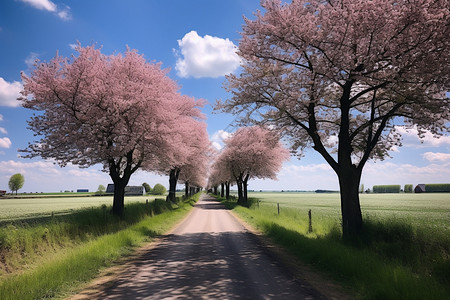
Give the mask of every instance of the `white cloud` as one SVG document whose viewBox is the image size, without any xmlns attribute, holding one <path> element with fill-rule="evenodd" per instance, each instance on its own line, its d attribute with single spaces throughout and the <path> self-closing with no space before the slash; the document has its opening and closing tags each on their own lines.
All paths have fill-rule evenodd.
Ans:
<svg viewBox="0 0 450 300">
<path fill-rule="evenodd" d="M 64 20 L 68 20 L 71 18 L 70 11 L 70 7 L 66 6 L 63 7 L 65 8 L 59 8 L 56 4 L 49 0 L 19 0 L 25 3 L 29 4 L 35 8 L 40 10 L 44 10 L 55 13 L 58 17 Z"/>
<path fill-rule="evenodd" d="M 401 164 L 390 162 L 384 162 L 382 163 L 369 163 L 364 169 L 362 182 L 368 187 L 380 184 L 399 184 L 403 186 L 405 184 L 436 183 L 448 182 L 448 178 L 450 178 L 450 162 L 444 163 L 434 163 L 424 166 L 417 166 L 410 164 Z"/>
<path fill-rule="evenodd" d="M 236 70 L 240 64 L 240 59 L 236 52 L 236 47 L 233 42 L 228 39 L 224 39 L 207 35 L 200 37 L 196 31 L 191 31 L 185 35 L 182 39 L 178 41 L 182 57 L 177 60 L 175 69 L 177 70 L 180 77 L 193 77 L 197 78 L 204 77 L 217 77 L 226 75 Z M 177 55 L 179 55 L 178 51 L 175 51 Z"/>
<path fill-rule="evenodd" d="M 5 134 L 7 134 L 7 130 L 5 128 L 1 127 L 0 128 L 0 133 Z"/>
<path fill-rule="evenodd" d="M 427 160 L 431 162 L 450 162 L 450 154 L 448 153 L 438 153 L 430 152 L 426 152 L 421 156 Z"/>
<path fill-rule="evenodd" d="M 23 174 L 25 178 L 25 191 L 29 191 L 38 192 L 42 191 L 53 192 L 63 190 L 74 190 L 87 187 L 95 191 L 99 184 L 108 184 L 108 175 L 94 168 L 85 169 L 81 170 L 76 166 L 70 164 L 63 168 L 56 165 L 51 161 L 9 160 L 10 161 L 0 161 L 0 185 L 8 182 L 9 178 L 12 174 L 19 173 Z M 0 189 L 7 189 L 7 186 L 0 186 Z"/>
<path fill-rule="evenodd" d="M 213 142 L 211 143 L 214 148 L 220 151 L 223 147 L 220 143 L 216 142 Z"/>
<path fill-rule="evenodd" d="M 29 69 L 31 69 L 33 68 L 35 64 L 38 59 L 39 54 L 34 52 L 30 52 L 30 53 L 25 60 L 25 63 Z"/>
<path fill-rule="evenodd" d="M 52 1 L 46 0 L 21 0 L 22 2 L 27 3 L 36 8 L 40 10 L 46 10 L 51 12 L 55 12 L 57 8 L 56 3 L 55 5 Z"/>
<path fill-rule="evenodd" d="M 65 6 L 64 8 L 60 9 L 59 10 L 57 14 L 61 19 L 65 20 L 69 20 L 71 19 L 70 8 L 69 6 Z"/>
<path fill-rule="evenodd" d="M 220 150 L 223 148 L 224 142 L 224 141 L 232 135 L 231 133 L 223 130 L 218 130 L 212 135 L 211 139 L 210 139 L 213 146 L 214 147 L 218 150 Z"/>
<path fill-rule="evenodd" d="M 20 102 L 16 99 L 21 96 L 20 92 L 23 88 L 21 83 L 17 81 L 10 83 L 6 81 L 1 77 L 0 78 L 0 106 L 2 106 L 15 107 L 20 106 Z"/>
<path fill-rule="evenodd" d="M 25 180 L 24 192 L 56 192 L 62 190 L 75 190 L 79 188 L 86 188 L 92 191 L 96 191 L 100 183 L 105 186 L 113 181 L 108 174 L 101 171 L 102 167 L 98 166 L 82 169 L 75 165 L 69 164 L 66 167 L 62 168 L 55 164 L 53 160 L 39 160 L 39 161 L 24 159 L 17 159 L 19 160 L 0 161 L 0 190 L 8 190 L 7 183 L 11 175 L 18 173 L 24 174 Z M 158 182 L 168 187 L 168 176 L 161 176 L 142 171 L 138 171 L 131 176 L 129 185 L 140 185 L 144 182 L 148 182 L 152 187 Z"/>
<path fill-rule="evenodd" d="M 3 121 L 3 115 L 0 114 L 0 121 Z"/>
<path fill-rule="evenodd" d="M 400 150 L 398 146 L 395 145 L 391 147 L 390 151 L 393 152 L 400 153 Z"/>
<path fill-rule="evenodd" d="M 367 188 L 372 189 L 373 185 L 388 184 L 398 184 L 403 187 L 406 184 L 413 184 L 414 186 L 420 183 L 442 183 L 449 182 L 450 174 L 450 157 L 443 153 L 435 153 L 435 160 L 424 166 L 418 166 L 410 164 L 398 163 L 391 161 L 385 161 L 369 162 L 365 167 L 363 171 L 361 182 Z M 261 180 L 257 179 L 249 181 L 249 189 L 254 190 L 304 190 L 309 191 L 318 189 L 339 190 L 339 186 L 338 177 L 328 164 L 325 163 L 300 165 L 294 159 L 294 163 L 285 163 L 282 169 L 277 176 L 279 180 Z M 428 155 L 429 159 L 434 156 Z"/>
<path fill-rule="evenodd" d="M 289 163 L 285 163 L 282 169 L 277 176 L 278 180 L 264 180 L 260 179 L 250 180 L 249 185 L 249 189 L 256 190 L 301 190 L 310 191 L 320 189 L 338 190 L 339 186 L 336 174 L 334 172 L 329 165 L 325 163 L 302 165 L 297 165 Z"/>
<path fill-rule="evenodd" d="M 438 138 L 434 137 L 430 131 L 425 131 L 424 135 L 421 139 L 418 135 L 417 127 L 412 127 L 414 128 L 408 129 L 403 126 L 396 126 L 395 129 L 401 134 L 403 139 L 402 142 L 403 145 L 408 146 L 419 148 L 424 147 L 438 147 L 443 146 L 450 145 L 450 136 L 448 135 L 442 136 Z"/>
<path fill-rule="evenodd" d="M 7 137 L 3 137 L 5 138 L 0 138 L 0 148 L 8 148 L 6 149 L 10 148 L 11 144 L 12 144 L 9 138 Z"/>
</svg>

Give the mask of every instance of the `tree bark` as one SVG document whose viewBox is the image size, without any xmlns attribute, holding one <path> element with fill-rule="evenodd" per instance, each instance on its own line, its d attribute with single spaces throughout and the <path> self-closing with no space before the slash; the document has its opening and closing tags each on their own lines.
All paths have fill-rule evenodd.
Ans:
<svg viewBox="0 0 450 300">
<path fill-rule="evenodd" d="M 340 187 L 342 221 L 343 235 L 344 239 L 352 238 L 356 236 L 360 233 L 363 223 L 360 205 L 359 194 L 359 189 L 361 174 L 356 168 L 356 167 L 352 165 L 343 168 L 342 166 L 338 175 Z"/>
<path fill-rule="evenodd" d="M 122 216 L 124 211 L 124 202 L 125 188 L 128 182 L 128 180 L 126 181 L 122 179 L 124 178 L 119 178 L 119 180 L 114 180 L 113 178 L 114 185 L 114 189 L 113 206 L 112 211 L 114 215 Z"/>
<path fill-rule="evenodd" d="M 185 198 L 186 200 L 189 196 L 189 183 L 187 180 L 185 183 Z"/>
<path fill-rule="evenodd" d="M 247 174 L 244 178 L 242 182 L 243 190 L 243 203 L 246 204 L 248 203 L 248 190 L 247 192 L 248 185 L 249 175 Z"/>
<path fill-rule="evenodd" d="M 241 179 L 240 178 L 236 178 L 236 181 L 238 189 L 238 204 L 242 205 L 243 204 L 244 204 L 243 187 L 243 183 Z"/>
<path fill-rule="evenodd" d="M 224 184 L 222 181 L 221 186 L 220 198 L 221 196 L 223 199 L 224 195 Z"/>
<path fill-rule="evenodd" d="M 141 165 L 142 161 L 138 162 L 134 167 L 132 166 L 133 150 L 126 154 L 126 166 L 121 173 L 121 162 L 122 158 L 117 162 L 113 159 L 109 159 L 109 172 L 110 176 L 113 181 L 114 185 L 114 190 L 113 207 L 112 211 L 114 215 L 122 216 L 124 211 L 124 202 L 125 188 L 127 185 L 131 176 Z"/>
<path fill-rule="evenodd" d="M 228 180 L 225 185 L 226 187 L 226 199 L 229 200 L 230 196 L 230 183 Z"/>
<path fill-rule="evenodd" d="M 170 169 L 169 178 L 169 193 L 167 197 L 166 201 L 171 202 L 176 202 L 176 187 L 180 172 L 180 169 L 176 168 L 171 170 Z"/>
<path fill-rule="evenodd" d="M 339 135 L 338 158 L 338 163 L 337 174 L 339 179 L 341 200 L 341 208 L 343 235 L 344 239 L 354 237 L 360 233 L 362 226 L 362 217 L 359 199 L 359 188 L 362 171 L 362 165 L 359 169 L 352 162 L 352 154 L 353 150 L 352 145 L 352 139 L 350 135 L 350 93 L 353 82 L 352 80 L 346 82 L 341 100 L 341 122 Z"/>
</svg>

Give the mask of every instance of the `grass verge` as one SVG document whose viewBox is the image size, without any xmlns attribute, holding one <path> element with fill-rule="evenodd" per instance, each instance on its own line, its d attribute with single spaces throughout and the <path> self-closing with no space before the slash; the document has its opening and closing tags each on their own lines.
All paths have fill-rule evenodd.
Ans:
<svg viewBox="0 0 450 300">
<path fill-rule="evenodd" d="M 350 243 L 342 241 L 340 225 L 334 220 L 324 219 L 314 219 L 313 233 L 308 232 L 308 219 L 303 217 L 294 209 L 284 208 L 279 215 L 272 205 L 265 205 L 253 199 L 253 204 L 248 208 L 236 205 L 235 201 L 223 201 L 227 208 L 233 209 L 237 213 L 247 222 L 261 231 L 276 243 L 287 249 L 301 260 L 330 275 L 345 286 L 356 292 L 358 298 L 363 299 L 450 299 L 449 280 L 449 266 L 450 238 L 436 232 L 431 228 L 416 228 L 403 221 L 391 220 L 365 219 L 364 232 L 359 240 Z"/>
<path fill-rule="evenodd" d="M 100 208 L 97 217 L 89 218 L 85 215 L 85 211 L 79 212 L 85 217 L 78 221 L 77 225 L 71 224 L 66 218 L 58 221 L 53 220 L 49 223 L 28 224 L 19 230 L 23 233 L 27 230 L 34 232 L 35 227 L 47 226 L 51 228 L 67 227 L 72 229 L 59 231 L 67 233 L 65 238 L 70 239 L 75 227 L 79 231 L 77 245 L 73 247 L 64 247 L 44 259 L 44 263 L 32 265 L 30 270 L 22 270 L 2 277 L 0 284 L 0 299 L 36 299 L 51 298 L 68 291 L 78 285 L 95 277 L 101 269 L 108 266 L 121 257 L 130 253 L 138 246 L 167 231 L 189 211 L 193 203 L 197 201 L 200 193 L 191 198 L 174 205 L 168 205 L 163 201 L 155 200 L 149 207 L 144 204 L 128 205 L 123 220 L 112 219 L 107 221 L 109 214 L 104 215 L 104 208 Z M 45 244 L 49 245 L 48 240 L 41 237 L 42 243 L 35 243 L 45 250 Z M 47 232 L 57 241 L 56 235 L 50 234 L 51 230 Z M 21 243 L 14 243 L 11 237 L 11 245 L 20 245 Z M 49 249 L 56 247 L 50 243 Z M 75 223 L 77 219 L 68 218 Z M 52 226 L 59 223 L 59 227 Z M 16 241 L 22 240 L 16 237 Z M 20 227 L 16 224 L 11 226 Z"/>
</svg>

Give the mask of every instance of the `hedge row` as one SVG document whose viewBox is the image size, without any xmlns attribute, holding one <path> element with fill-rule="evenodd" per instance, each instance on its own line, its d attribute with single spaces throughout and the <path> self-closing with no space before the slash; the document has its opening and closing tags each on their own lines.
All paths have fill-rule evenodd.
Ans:
<svg viewBox="0 0 450 300">
<path fill-rule="evenodd" d="M 426 184 L 425 186 L 425 190 L 427 193 L 440 192 L 450 192 L 450 184 Z"/>
<path fill-rule="evenodd" d="M 376 193 L 400 193 L 400 189 L 401 189 L 400 185 L 377 185 L 373 186 L 373 192 Z"/>
</svg>

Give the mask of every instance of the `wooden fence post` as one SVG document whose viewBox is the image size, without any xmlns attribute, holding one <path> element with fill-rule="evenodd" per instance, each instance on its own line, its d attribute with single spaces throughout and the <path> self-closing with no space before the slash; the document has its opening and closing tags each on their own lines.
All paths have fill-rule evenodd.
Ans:
<svg viewBox="0 0 450 300">
<path fill-rule="evenodd" d="M 311 208 L 308 212 L 309 220 L 309 224 L 308 233 L 312 233 L 313 229 L 312 228 L 312 217 Z"/>
<path fill-rule="evenodd" d="M 278 202 L 277 204 L 278 216 L 280 213 L 280 206 Z"/>
</svg>

